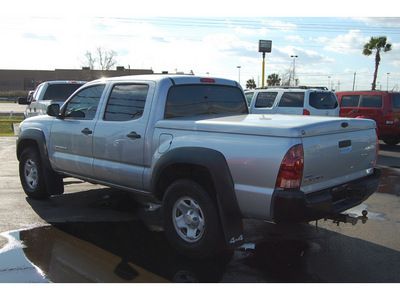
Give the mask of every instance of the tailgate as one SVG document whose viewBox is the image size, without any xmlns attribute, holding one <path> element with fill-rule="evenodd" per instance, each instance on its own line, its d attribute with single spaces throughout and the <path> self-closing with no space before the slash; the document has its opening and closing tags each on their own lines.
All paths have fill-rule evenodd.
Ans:
<svg viewBox="0 0 400 300">
<path fill-rule="evenodd" d="M 318 191 L 327 188 L 345 183 L 365 176 L 373 172 L 377 149 L 376 130 L 370 129 L 352 131 L 340 133 L 336 133 L 320 136 L 312 136 L 303 138 L 304 158 L 304 169 L 301 190 L 306 193 Z"/>
</svg>

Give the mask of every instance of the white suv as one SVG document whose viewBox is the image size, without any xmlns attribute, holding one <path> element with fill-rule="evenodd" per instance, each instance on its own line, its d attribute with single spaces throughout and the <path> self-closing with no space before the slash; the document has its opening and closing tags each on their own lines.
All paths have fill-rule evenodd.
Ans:
<svg viewBox="0 0 400 300">
<path fill-rule="evenodd" d="M 339 107 L 337 98 L 335 93 L 324 88 L 292 87 L 286 88 L 277 88 L 269 88 L 249 91 L 245 91 L 246 98 L 248 102 L 250 114 L 283 114 L 304 115 L 327 116 L 339 116 L 340 107 Z"/>
</svg>

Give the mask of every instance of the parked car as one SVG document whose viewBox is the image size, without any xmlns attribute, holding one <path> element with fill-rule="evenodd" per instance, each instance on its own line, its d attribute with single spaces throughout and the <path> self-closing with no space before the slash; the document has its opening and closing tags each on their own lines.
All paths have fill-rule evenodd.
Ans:
<svg viewBox="0 0 400 300">
<path fill-rule="evenodd" d="M 47 81 L 40 84 L 34 91 L 30 91 L 27 98 L 19 100 L 18 103 L 22 105 L 28 105 L 24 113 L 25 118 L 38 115 L 45 115 L 47 107 L 52 103 L 57 103 L 62 105 L 67 98 L 80 87 L 86 83 L 86 81 L 68 81 L 64 80 L 62 81 Z"/>
<path fill-rule="evenodd" d="M 257 114 L 284 114 L 303 115 L 326 116 L 339 116 L 339 107 L 336 95 L 325 88 L 311 88 L 304 86 L 300 87 L 282 87 L 276 88 L 276 87 L 251 91 L 246 91 L 245 93 L 249 106 L 250 113 Z"/>
<path fill-rule="evenodd" d="M 400 92 L 374 91 L 352 91 L 348 92 L 337 92 L 338 100 L 340 104 L 340 117 L 355 118 L 373 119 L 377 125 L 379 139 L 389 145 L 395 145 L 400 143 Z"/>
</svg>

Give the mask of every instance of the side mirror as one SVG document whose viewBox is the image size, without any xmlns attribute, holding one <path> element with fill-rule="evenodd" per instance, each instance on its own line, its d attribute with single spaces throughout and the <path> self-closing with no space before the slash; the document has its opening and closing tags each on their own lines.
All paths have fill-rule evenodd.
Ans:
<svg viewBox="0 0 400 300">
<path fill-rule="evenodd" d="M 28 102 L 26 97 L 19 97 L 18 100 L 18 104 L 22 105 L 26 105 L 30 103 Z"/>
<path fill-rule="evenodd" d="M 51 104 L 47 107 L 46 111 L 47 115 L 57 117 L 59 117 L 60 112 L 60 108 L 59 104 Z"/>
</svg>

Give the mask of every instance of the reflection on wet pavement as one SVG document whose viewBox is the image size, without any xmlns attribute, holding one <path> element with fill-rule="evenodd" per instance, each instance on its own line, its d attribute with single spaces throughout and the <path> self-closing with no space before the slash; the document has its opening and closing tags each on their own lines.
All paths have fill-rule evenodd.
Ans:
<svg viewBox="0 0 400 300">
<path fill-rule="evenodd" d="M 37 214 L 52 225 L 2 234 L 9 242 L 0 252 L 0 282 L 211 282 L 292 282 L 296 283 L 317 282 L 400 282 L 398 267 L 400 263 L 400 252 L 363 240 L 307 224 L 293 225 L 275 225 L 265 222 L 248 220 L 244 222 L 246 239 L 243 247 L 206 260 L 194 260 L 181 256 L 171 248 L 165 238 L 159 221 L 160 205 L 145 200 L 133 201 L 128 193 L 117 191 L 107 188 L 54 197 L 48 201 L 27 200 Z M 399 195 L 398 173 L 387 168 L 384 179 L 378 192 Z M 386 221 L 386 215 L 370 212 L 369 220 Z M 361 206 L 355 209 L 361 210 L 369 207 Z"/>
<path fill-rule="evenodd" d="M 380 193 L 385 193 L 400 196 L 400 169 L 390 168 L 381 167 L 382 173 L 382 177 L 381 181 L 380 186 L 377 192 Z"/>
</svg>

